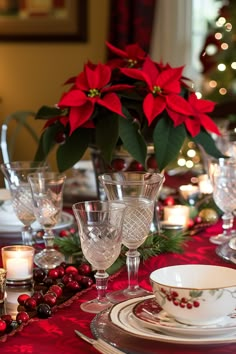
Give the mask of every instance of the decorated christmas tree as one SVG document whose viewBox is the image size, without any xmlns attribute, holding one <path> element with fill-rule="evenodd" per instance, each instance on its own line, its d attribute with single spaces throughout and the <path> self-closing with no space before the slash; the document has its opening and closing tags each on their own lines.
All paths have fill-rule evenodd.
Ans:
<svg viewBox="0 0 236 354">
<path fill-rule="evenodd" d="M 202 93 L 204 97 L 212 100 L 218 103 L 231 102 L 235 102 L 236 98 L 236 0 L 221 1 L 222 5 L 215 20 L 209 23 L 207 36 L 202 50 L 200 54 L 200 60 L 202 64 L 203 83 L 202 88 Z"/>
</svg>

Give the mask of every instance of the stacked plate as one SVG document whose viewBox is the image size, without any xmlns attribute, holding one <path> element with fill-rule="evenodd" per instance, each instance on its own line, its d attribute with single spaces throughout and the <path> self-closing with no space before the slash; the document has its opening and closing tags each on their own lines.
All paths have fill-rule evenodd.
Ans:
<svg viewBox="0 0 236 354">
<path fill-rule="evenodd" d="M 107 322 L 112 325 L 112 329 L 122 330 L 125 336 L 127 335 L 150 340 L 172 343 L 197 345 L 236 343 L 236 311 L 233 313 L 225 317 L 222 321 L 212 325 L 196 326 L 183 324 L 170 317 L 157 303 L 153 295 L 150 296 L 132 299 L 114 305 L 107 314 Z M 109 334 L 98 330 L 99 325 L 99 314 L 97 317 L 94 321 L 92 328 L 96 328 L 94 334 L 101 337 L 105 335 L 108 338 L 102 338 L 108 340 Z M 103 314 L 102 322 L 104 323 L 104 316 Z M 114 336 L 114 331 L 112 335 Z"/>
</svg>

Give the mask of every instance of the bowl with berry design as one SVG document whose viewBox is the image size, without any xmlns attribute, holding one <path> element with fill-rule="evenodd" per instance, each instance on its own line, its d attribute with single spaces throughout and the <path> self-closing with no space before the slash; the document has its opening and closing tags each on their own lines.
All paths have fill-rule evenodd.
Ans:
<svg viewBox="0 0 236 354">
<path fill-rule="evenodd" d="M 208 325 L 220 322 L 227 316 L 231 314 L 236 307 L 236 270 L 228 267 L 199 264 L 187 264 L 164 267 L 153 271 L 150 275 L 150 282 L 157 302 L 165 311 L 177 321 L 185 324 L 194 325 Z"/>
</svg>

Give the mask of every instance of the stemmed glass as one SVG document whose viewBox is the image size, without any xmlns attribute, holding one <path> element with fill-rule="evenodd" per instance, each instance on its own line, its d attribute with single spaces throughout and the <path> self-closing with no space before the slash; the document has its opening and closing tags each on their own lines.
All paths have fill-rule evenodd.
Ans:
<svg viewBox="0 0 236 354">
<path fill-rule="evenodd" d="M 108 268 L 113 264 L 120 254 L 122 239 L 122 229 L 125 207 L 123 203 L 104 201 L 87 201 L 74 204 L 72 207 L 78 226 L 78 227 L 82 250 L 85 257 L 91 264 L 96 271 L 95 275 L 97 292 L 97 298 L 86 302 L 81 305 L 82 310 L 93 313 L 97 313 L 111 306 L 112 304 L 106 296 L 107 283 L 109 276 L 106 270 Z"/>
<path fill-rule="evenodd" d="M 230 240 L 233 235 L 232 231 L 234 218 L 233 212 L 236 208 L 236 161 L 229 159 L 221 159 L 212 166 L 211 175 L 211 179 L 213 187 L 213 198 L 216 204 L 223 212 L 222 220 L 223 220 L 222 228 L 224 229 L 223 233 L 210 237 L 211 242 L 219 245 L 224 243 Z"/>
<path fill-rule="evenodd" d="M 55 172 L 41 172 L 37 173 L 28 174 L 28 179 L 31 189 L 33 204 L 33 210 L 37 220 L 44 230 L 44 234 L 43 237 L 45 245 L 45 249 L 44 249 L 35 255 L 34 261 L 37 266 L 46 270 L 54 268 L 65 260 L 64 255 L 54 248 L 54 238 L 53 227 L 60 221 L 62 209 L 63 191 L 66 176 L 67 175 Z"/>
<path fill-rule="evenodd" d="M 32 245 L 33 242 L 32 237 L 32 229 L 31 225 L 36 219 L 33 211 L 32 202 L 32 197 L 29 183 L 27 178 L 28 174 L 33 173 L 37 171 L 44 171 L 48 169 L 47 163 L 40 161 L 15 161 L 9 163 L 1 164 L 1 169 L 7 181 L 8 186 L 9 186 L 12 198 L 12 205 L 15 213 L 17 217 L 22 223 L 24 225 L 22 229 L 22 243 L 25 245 Z"/>
<path fill-rule="evenodd" d="M 157 199 L 159 191 L 164 181 L 164 176 L 158 173 L 136 172 L 126 172 L 122 173 L 116 172 L 114 173 L 106 173 L 99 176 L 99 180 L 103 186 L 106 194 L 109 200 L 119 200 L 125 203 L 126 207 L 122 236 L 122 243 L 129 249 L 126 253 L 126 262 L 128 274 L 128 287 L 122 290 L 109 293 L 107 296 L 114 303 L 122 301 L 126 299 L 146 295 L 150 293 L 140 287 L 138 281 L 138 272 L 140 260 L 140 253 L 136 250 L 145 240 L 148 236 L 153 219 L 154 213 L 154 205 Z"/>
</svg>

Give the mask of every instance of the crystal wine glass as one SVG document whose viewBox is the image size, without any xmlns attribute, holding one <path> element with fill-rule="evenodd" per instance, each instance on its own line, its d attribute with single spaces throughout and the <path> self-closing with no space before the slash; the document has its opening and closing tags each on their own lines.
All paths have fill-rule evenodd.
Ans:
<svg viewBox="0 0 236 354">
<path fill-rule="evenodd" d="M 223 212 L 222 221 L 223 219 L 222 229 L 223 227 L 223 233 L 210 237 L 211 242 L 219 245 L 224 243 L 228 241 L 232 237 L 234 233 L 232 232 L 234 217 L 233 212 L 236 207 L 236 161 L 229 159 L 221 159 L 212 166 L 211 175 L 211 179 L 213 187 L 213 198 L 216 204 Z"/>
<path fill-rule="evenodd" d="M 97 313 L 104 309 L 109 308 L 112 304 L 106 296 L 107 283 L 109 276 L 106 270 L 108 268 L 113 264 L 120 254 L 122 241 L 122 229 L 125 207 L 123 203 L 104 201 L 86 201 L 74 204 L 72 207 L 75 217 L 77 221 L 82 250 L 85 257 L 91 264 L 96 271 L 95 275 L 97 291 L 97 298 L 86 302 L 81 305 L 82 310 L 93 313 Z"/>
<path fill-rule="evenodd" d="M 153 219 L 154 213 L 154 205 L 157 199 L 159 191 L 164 181 L 164 176 L 158 173 L 136 172 L 124 172 L 122 173 L 117 172 L 113 173 L 107 173 L 99 176 L 99 179 L 103 186 L 106 194 L 109 200 L 119 200 L 125 203 L 126 207 L 122 236 L 122 243 L 129 249 L 126 253 L 126 262 L 128 274 L 128 288 L 118 291 L 112 292 L 107 295 L 112 302 L 116 303 L 126 299 L 150 294 L 146 290 L 140 287 L 138 281 L 138 272 L 140 260 L 140 254 L 137 249 L 145 240 L 148 236 Z"/>
<path fill-rule="evenodd" d="M 32 202 L 32 197 L 29 183 L 27 178 L 28 174 L 33 173 L 37 171 L 43 171 L 48 169 L 48 165 L 44 162 L 30 161 L 15 161 L 9 163 L 1 164 L 1 169 L 6 179 L 11 192 L 12 200 L 12 205 L 15 213 L 17 217 L 22 223 L 24 225 L 22 229 L 22 243 L 25 245 L 32 245 L 33 242 L 32 237 L 32 229 L 31 225 L 36 219 L 33 211 Z"/>
<path fill-rule="evenodd" d="M 45 245 L 45 249 L 44 249 L 35 255 L 34 261 L 37 266 L 46 270 L 54 268 L 64 261 L 65 259 L 63 254 L 54 248 L 54 238 L 53 227 L 60 221 L 62 209 L 63 191 L 66 176 L 67 175 L 55 172 L 40 172 L 27 175 L 30 184 L 33 201 L 33 210 L 37 220 L 44 230 L 44 234 L 43 237 Z"/>
</svg>

